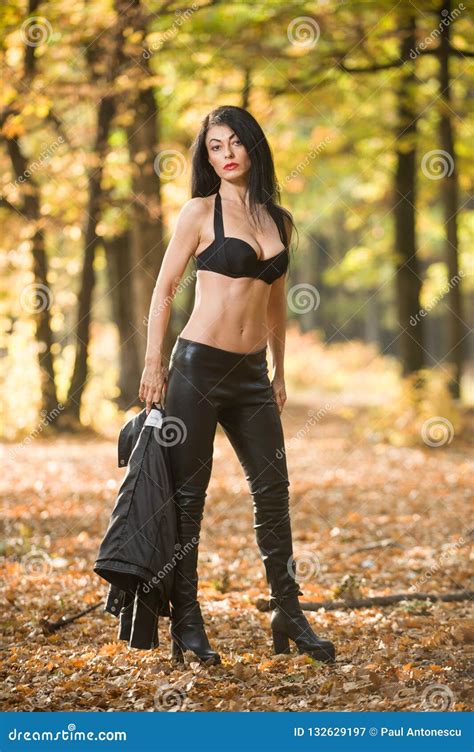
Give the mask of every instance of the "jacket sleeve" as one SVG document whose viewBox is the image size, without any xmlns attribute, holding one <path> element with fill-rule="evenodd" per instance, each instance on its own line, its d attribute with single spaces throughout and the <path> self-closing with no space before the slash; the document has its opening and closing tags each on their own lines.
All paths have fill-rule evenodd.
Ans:
<svg viewBox="0 0 474 752">
<path fill-rule="evenodd" d="M 144 409 L 128 421 L 121 429 L 119 433 L 118 446 L 118 466 L 123 467 L 127 466 L 134 447 L 137 441 L 146 418 L 146 409 Z"/>
</svg>

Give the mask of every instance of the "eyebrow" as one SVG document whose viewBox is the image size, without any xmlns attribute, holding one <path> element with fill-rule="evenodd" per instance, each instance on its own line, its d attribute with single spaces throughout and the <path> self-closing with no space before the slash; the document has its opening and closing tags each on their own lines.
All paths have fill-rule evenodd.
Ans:
<svg viewBox="0 0 474 752">
<path fill-rule="evenodd" d="M 209 140 L 209 144 L 212 141 L 219 141 L 220 143 L 221 139 L 218 139 L 214 137 Z M 230 137 L 231 138 L 236 135 L 234 132 L 233 132 Z"/>
</svg>

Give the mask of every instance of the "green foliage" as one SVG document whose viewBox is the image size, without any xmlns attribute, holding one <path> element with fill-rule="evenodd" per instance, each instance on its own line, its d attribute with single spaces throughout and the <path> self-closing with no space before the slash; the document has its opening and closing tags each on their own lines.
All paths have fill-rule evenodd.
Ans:
<svg viewBox="0 0 474 752">
<path fill-rule="evenodd" d="M 127 138 L 136 118 L 131 95 L 139 88 L 152 87 L 160 111 L 155 151 L 173 149 L 183 158 L 184 168 L 171 182 L 163 178 L 160 184 L 165 231 L 170 231 L 179 206 L 189 197 L 191 144 L 203 116 L 219 103 L 241 104 L 248 81 L 248 108 L 262 124 L 272 146 L 284 203 L 294 214 L 301 242 L 295 255 L 296 273 L 305 281 L 314 276 L 337 293 L 327 304 L 337 328 L 350 318 L 356 333 L 363 337 L 368 300 L 377 289 L 381 320 L 395 333 L 393 226 L 395 151 L 416 148 L 419 166 L 424 152 L 439 147 L 438 61 L 426 54 L 413 61 L 417 79 L 403 94 L 420 112 L 417 137 L 407 133 L 396 142 L 397 92 L 402 70 L 397 67 L 357 74 L 348 70 L 397 62 L 402 34 L 415 7 L 410 3 L 337 2 L 289 4 L 285 1 L 220 4 L 184 11 L 181 3 L 169 3 L 164 13 L 158 1 L 136 6 L 143 11 L 143 28 L 124 28 L 124 54 L 132 53 L 133 65 L 126 67 L 122 60 L 109 84 L 111 51 L 119 20 L 114 2 L 41 4 L 38 11 L 44 39 L 30 48 L 35 75 L 26 73 L 25 4 L 16 0 L 1 7 L 0 60 L 3 72 L 2 107 L 12 109 L 2 123 L 0 157 L 3 235 L 0 244 L 4 259 L 0 314 L 12 336 L 10 342 L 2 341 L 7 382 L 15 383 L 17 394 L 37 397 L 37 372 L 30 362 L 37 355 L 27 341 L 33 334 L 33 315 L 17 306 L 21 291 L 30 280 L 32 239 L 37 228 L 26 222 L 22 208 L 36 188 L 50 271 L 53 331 L 59 393 L 64 394 L 72 366 L 72 341 L 84 251 L 84 230 L 89 212 L 88 177 L 100 164 L 94 151 L 98 106 L 106 94 L 118 94 L 102 181 L 100 236 L 108 240 L 130 228 L 130 206 L 141 199 L 133 194 L 132 175 L 137 166 L 130 161 Z M 444 230 L 438 181 L 428 179 L 418 171 L 417 222 L 421 257 L 428 271 L 423 277 L 422 301 L 433 300 L 447 276 Z M 457 164 L 462 208 L 472 184 L 472 150 L 469 146 L 468 94 L 472 87 L 472 74 L 461 56 L 451 60 Z M 460 259 L 464 270 L 472 263 L 472 231 L 465 208 L 459 214 Z M 438 22 L 438 3 L 428 1 L 417 15 L 417 39 L 427 38 Z M 17 137 L 31 173 L 24 182 L 17 181 L 5 139 Z M 452 24 L 452 41 L 461 51 L 469 48 L 470 25 L 465 12 Z M 313 258 L 314 238 L 326 240 L 328 263 L 321 276 Z M 97 333 L 112 316 L 110 301 L 102 298 L 93 312 Z M 107 270 L 104 262 L 95 266 L 99 287 L 105 290 Z M 327 377 L 337 390 L 346 380 L 342 369 Z M 295 29 L 299 15 L 307 21 Z M 466 275 L 464 290 L 473 289 Z M 146 55 L 152 76 L 147 76 Z M 117 373 L 116 354 L 112 370 Z"/>
</svg>

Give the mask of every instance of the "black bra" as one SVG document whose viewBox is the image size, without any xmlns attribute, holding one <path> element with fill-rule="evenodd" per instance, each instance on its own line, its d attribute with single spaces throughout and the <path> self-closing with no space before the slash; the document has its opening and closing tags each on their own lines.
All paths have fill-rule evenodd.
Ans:
<svg viewBox="0 0 474 752">
<path fill-rule="evenodd" d="M 260 260 L 252 246 L 242 239 L 224 236 L 223 216 L 220 193 L 216 193 L 214 212 L 214 240 L 207 248 L 194 257 L 197 270 L 210 271 L 234 278 L 245 277 L 250 277 L 263 280 L 269 285 L 286 272 L 288 265 L 288 250 L 285 246 L 281 251 L 267 259 Z M 283 242 L 284 232 L 277 222 L 278 229 Z"/>
</svg>

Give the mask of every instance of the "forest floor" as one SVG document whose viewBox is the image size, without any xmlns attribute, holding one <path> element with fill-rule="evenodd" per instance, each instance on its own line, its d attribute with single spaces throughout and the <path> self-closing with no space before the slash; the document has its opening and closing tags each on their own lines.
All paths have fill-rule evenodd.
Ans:
<svg viewBox="0 0 474 752">
<path fill-rule="evenodd" d="M 292 642 L 292 655 L 273 656 L 268 612 L 259 611 L 255 603 L 269 594 L 254 535 L 251 499 L 242 470 L 220 427 L 216 436 L 214 466 L 205 509 L 200 550 L 200 599 L 211 645 L 221 653 L 222 665 L 205 667 L 190 659 L 182 669 L 170 663 L 169 619 L 160 618 L 160 646 L 150 651 L 133 649 L 117 638 L 117 619 L 100 607 L 51 635 L 44 635 L 40 621 L 70 616 L 106 598 L 107 584 L 91 571 L 124 471 L 116 468 L 116 442 L 105 438 L 41 440 L 22 445 L 11 459 L 11 447 L 5 446 L 1 486 L 7 526 L 2 614 L 7 643 L 3 650 L 1 699 L 4 710 L 197 711 L 402 711 L 433 710 L 466 711 L 472 709 L 472 685 L 467 674 L 474 634 L 471 603 L 406 601 L 392 606 L 305 612 L 316 632 L 333 640 L 338 651 L 335 664 L 322 664 L 296 652 Z M 337 405 L 308 419 L 319 406 L 302 400 L 288 401 L 282 415 L 287 444 L 295 556 L 302 590 L 301 602 L 331 599 L 346 575 L 351 575 L 354 591 L 369 596 L 414 592 L 447 593 L 469 588 L 469 551 L 472 534 L 468 517 L 472 463 L 467 440 L 457 437 L 449 445 L 401 447 L 354 432 L 366 419 L 365 408 Z"/>
</svg>

